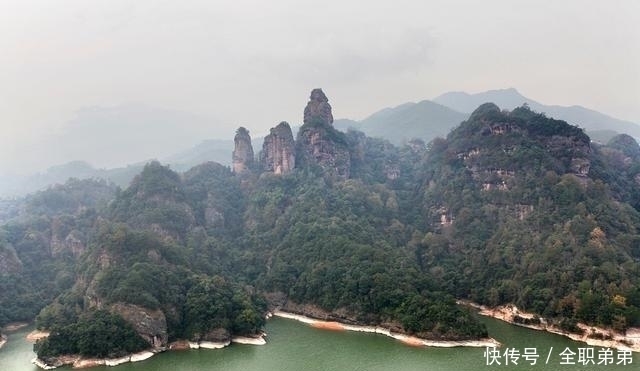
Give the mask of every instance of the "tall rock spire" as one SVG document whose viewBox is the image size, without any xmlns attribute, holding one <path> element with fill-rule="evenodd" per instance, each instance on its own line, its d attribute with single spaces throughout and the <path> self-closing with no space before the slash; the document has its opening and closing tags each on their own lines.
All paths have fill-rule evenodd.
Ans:
<svg viewBox="0 0 640 371">
<path fill-rule="evenodd" d="M 275 174 L 285 174 L 291 172 L 295 166 L 295 147 L 293 135 L 290 127 L 287 122 L 282 122 L 277 126 L 270 129 L 270 134 L 265 137 L 260 159 L 262 166 L 265 171 L 269 171 Z"/>
<path fill-rule="evenodd" d="M 235 146 L 232 156 L 233 173 L 239 174 L 250 169 L 253 164 L 254 158 L 254 152 L 252 147 L 251 138 L 247 129 L 243 127 L 239 127 L 234 138 Z"/>
<path fill-rule="evenodd" d="M 332 125 L 333 122 L 332 109 L 325 94 L 320 87 L 312 90 L 309 101 L 304 110 L 304 124 L 319 123 L 328 125 Z"/>
<path fill-rule="evenodd" d="M 317 164 L 327 173 L 343 179 L 349 178 L 350 174 L 351 161 L 347 138 L 345 134 L 337 130 L 332 126 L 333 120 L 332 109 L 324 92 L 320 89 L 314 89 L 311 93 L 310 99 L 304 111 L 304 124 L 299 130 L 296 142 L 298 162 L 305 165 Z"/>
</svg>

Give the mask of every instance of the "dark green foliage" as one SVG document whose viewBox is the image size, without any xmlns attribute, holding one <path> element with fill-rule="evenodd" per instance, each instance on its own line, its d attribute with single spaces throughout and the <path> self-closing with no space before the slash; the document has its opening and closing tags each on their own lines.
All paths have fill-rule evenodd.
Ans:
<svg viewBox="0 0 640 371">
<path fill-rule="evenodd" d="M 0 228 L 0 256 L 5 246 L 11 246 L 19 263 L 19 271 L 0 272 L 0 326 L 13 321 L 31 321 L 42 308 L 53 301 L 56 296 L 73 285 L 74 256 L 66 246 L 53 253 L 50 241 L 55 238 L 59 245 L 65 245 L 64 240 L 70 235 L 84 243 L 85 235 L 78 230 L 89 230 L 97 216 L 96 208 L 102 208 L 115 193 L 116 189 L 103 181 L 70 179 L 66 184 L 54 186 L 47 190 L 39 192 L 20 202 L 24 210 L 23 214 L 9 221 Z"/>
<path fill-rule="evenodd" d="M 25 207 L 28 213 L 32 215 L 40 215 L 75 214 L 79 209 L 103 207 L 106 203 L 112 199 L 118 189 L 112 184 L 108 184 L 105 180 L 90 179 L 80 180 L 71 178 L 64 185 L 57 184 L 44 191 L 40 191 L 26 198 Z"/>
<path fill-rule="evenodd" d="M 500 117 L 500 113 L 501 113 L 500 109 L 496 104 L 492 103 L 484 103 L 475 110 L 473 112 L 469 118 L 469 121 L 477 121 L 484 120 L 493 121 Z"/>
<path fill-rule="evenodd" d="M 229 169 L 218 164 L 209 162 L 195 167 L 184 173 L 184 188 L 188 201 L 194 212 L 197 223 L 206 227 L 210 234 L 238 237 L 242 232 L 243 228 L 242 212 L 244 209 L 244 196 L 240 189 L 240 180 L 232 174 Z"/>
<path fill-rule="evenodd" d="M 472 317 L 468 311 L 456 306 L 453 298 L 449 295 L 438 293 L 429 293 L 425 295 L 415 295 L 404 301 L 399 309 L 401 322 L 404 328 L 409 332 L 418 334 L 425 337 L 436 339 L 463 339 L 483 337 L 487 337 L 488 333 L 484 325 L 480 324 Z"/>
<path fill-rule="evenodd" d="M 264 318 L 263 314 L 266 310 L 265 304 L 249 294 L 244 290 L 227 282 L 226 280 L 219 276 L 209 277 L 194 277 L 193 285 L 187 291 L 185 306 L 186 337 L 190 339 L 198 339 L 210 331 L 221 328 L 235 334 L 244 335 L 257 334 L 264 324 Z"/>
<path fill-rule="evenodd" d="M 193 222 L 194 215 L 186 203 L 184 187 L 178 174 L 155 161 L 147 164 L 140 175 L 136 176 L 132 182 L 131 186 L 121 193 L 110 206 L 112 218 L 117 221 L 125 222 L 136 228 L 156 230 L 160 229 L 171 236 L 180 239 L 184 238 L 189 227 Z"/>
<path fill-rule="evenodd" d="M 619 134 L 614 137 L 607 143 L 607 147 L 621 151 L 624 155 L 636 160 L 640 159 L 640 146 L 636 140 L 632 137 L 626 134 Z"/>
<path fill-rule="evenodd" d="M 132 230 L 125 225 L 104 222 L 98 226 L 94 236 L 93 247 L 80 261 L 78 267 L 85 280 L 94 282 L 92 290 L 100 297 L 103 305 L 126 303 L 153 310 L 162 310 L 165 314 L 170 339 L 187 338 L 196 338 L 215 328 L 224 328 L 231 334 L 251 335 L 256 333 L 264 323 L 263 315 L 266 310 L 264 303 L 241 286 L 229 283 L 219 277 L 213 279 L 196 275 L 188 268 L 190 259 L 189 250 L 160 240 L 152 233 Z M 60 296 L 39 314 L 37 320 L 38 327 L 49 328 L 72 326 L 86 310 L 84 295 L 73 290 Z M 197 311 L 212 311 L 218 305 L 226 309 L 219 312 L 212 318 Z M 51 346 L 57 349 L 59 339 L 54 337 L 51 341 Z M 206 283 L 207 290 L 198 290 Z M 108 264 L 103 260 L 108 256 Z"/>
<path fill-rule="evenodd" d="M 540 325 L 541 323 L 540 318 L 536 316 L 529 318 L 522 317 L 518 315 L 515 315 L 513 319 L 514 323 L 525 325 L 534 326 Z"/>
<path fill-rule="evenodd" d="M 623 201 L 636 199 L 632 177 L 616 173 L 611 154 L 598 147 L 592 147 L 582 130 L 521 107 L 509 113 L 488 106 L 451 133 L 446 142 L 440 143 L 429 154 L 434 161 L 428 164 L 423 200 L 428 220 L 438 221 L 444 213 L 453 219 L 452 225 L 442 227 L 423 240 L 422 265 L 427 270 L 441 269 L 449 273 L 443 282 L 449 292 L 489 305 L 512 303 L 543 316 L 559 318 L 567 329 L 577 321 L 608 326 L 623 330 L 637 321 L 637 308 L 625 302 L 629 289 L 640 284 L 637 249 L 640 214 Z M 591 163 L 588 175 L 577 167 L 578 163 Z M 624 165 L 625 169 L 633 168 L 633 162 Z"/>
<path fill-rule="evenodd" d="M 38 342 L 34 347 L 38 357 L 43 359 L 68 354 L 78 354 L 89 357 L 116 357 L 135 352 L 148 348 L 150 345 L 136 333 L 132 326 L 126 322 L 119 316 L 103 310 L 89 312 L 82 316 L 78 322 L 65 326 L 51 328 L 51 336 Z"/>
<path fill-rule="evenodd" d="M 379 323 L 392 320 L 403 324 L 406 331 L 433 338 L 474 338 L 486 335 L 486 329 L 462 309 L 456 307 L 452 297 L 445 294 L 434 294 L 435 287 L 421 272 L 412 249 L 406 247 L 416 230 L 403 222 L 397 204 L 408 203 L 409 193 L 396 192 L 382 185 L 368 185 L 356 179 L 330 185 L 312 175 L 297 174 L 292 176 L 268 179 L 257 184 L 249 205 L 249 216 L 259 221 L 269 221 L 268 228 L 255 228 L 250 233 L 254 251 L 264 251 L 266 255 L 257 257 L 267 269 L 258 275 L 259 288 L 268 291 L 284 292 L 293 302 L 313 304 L 327 311 L 345 310 L 355 314 L 363 323 Z M 424 310 L 417 310 L 416 299 L 429 301 Z"/>
</svg>

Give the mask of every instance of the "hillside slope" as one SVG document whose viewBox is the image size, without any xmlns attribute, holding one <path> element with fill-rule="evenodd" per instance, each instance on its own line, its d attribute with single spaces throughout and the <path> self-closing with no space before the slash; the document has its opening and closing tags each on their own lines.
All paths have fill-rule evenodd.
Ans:
<svg viewBox="0 0 640 371">
<path fill-rule="evenodd" d="M 423 186 L 423 205 L 427 218 L 438 226 L 423 239 L 421 263 L 427 270 L 444 272 L 440 281 L 459 296 L 492 306 L 505 303 L 512 303 L 544 316 L 559 318 L 568 330 L 577 321 L 614 327 L 620 330 L 640 325 L 640 292 L 638 288 L 640 268 L 640 215 L 634 207 L 638 202 L 638 194 L 630 190 L 638 186 L 638 161 L 618 149 L 591 145 L 588 137 L 580 129 L 536 113 L 523 106 L 507 113 L 492 104 L 484 104 L 444 140 L 434 143 Z M 632 139 L 624 142 L 636 154 L 638 145 Z"/>
</svg>

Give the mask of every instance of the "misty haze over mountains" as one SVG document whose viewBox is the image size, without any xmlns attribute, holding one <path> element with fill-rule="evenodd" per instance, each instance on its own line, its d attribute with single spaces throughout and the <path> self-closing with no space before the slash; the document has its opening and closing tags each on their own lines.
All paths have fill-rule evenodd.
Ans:
<svg viewBox="0 0 640 371">
<path fill-rule="evenodd" d="M 230 166 L 233 147 L 233 132 L 237 126 L 244 125 L 254 134 L 253 145 L 259 152 L 262 141 L 260 128 L 254 128 L 251 123 L 223 124 L 219 120 L 198 116 L 185 112 L 132 104 L 113 107 L 94 107 L 81 110 L 62 132 L 49 138 L 41 150 L 42 154 L 55 153 L 54 157 L 43 155 L 47 161 L 59 164 L 34 175 L 24 176 L 12 176 L 0 174 L 0 197 L 23 195 L 46 187 L 51 184 L 65 182 L 69 177 L 84 178 L 97 177 L 109 180 L 123 187 L 139 172 L 148 160 L 157 159 L 172 166 L 175 170 L 184 171 L 204 161 L 213 161 Z M 420 138 L 427 142 L 437 137 L 444 137 L 453 128 L 468 118 L 470 112 L 485 102 L 493 102 L 503 109 L 510 110 L 525 103 L 533 110 L 578 126 L 586 130 L 593 140 L 605 142 L 617 133 L 625 133 L 640 139 L 640 125 L 631 122 L 617 119 L 602 113 L 579 106 L 566 107 L 554 105 L 546 105 L 525 97 L 513 88 L 470 94 L 463 92 L 448 92 L 433 99 L 407 103 L 378 111 L 360 121 L 345 119 L 335 120 L 334 127 L 345 132 L 350 128 L 362 131 L 370 136 L 383 138 L 400 145 L 413 138 Z M 265 127 L 274 123 L 258 123 Z M 299 124 L 292 123 L 295 132 Z"/>
<path fill-rule="evenodd" d="M 84 160 L 99 168 L 113 168 L 152 158 L 161 158 L 192 147 L 196 143 L 206 138 L 222 138 L 233 135 L 234 128 L 224 126 L 218 119 L 199 116 L 187 112 L 138 104 L 126 104 L 112 107 L 90 107 L 79 110 L 74 118 L 66 125 L 62 131 L 46 139 L 42 146 L 58 158 L 63 159 L 59 163 L 75 160 Z M 50 157 L 46 157 L 41 161 L 46 161 Z"/>
<path fill-rule="evenodd" d="M 509 89 L 493 90 L 475 94 L 470 94 L 463 92 L 451 92 L 443 94 L 433 99 L 433 101 L 461 112 L 469 114 L 480 105 L 486 102 L 493 102 L 503 109 L 511 110 L 525 103 L 534 111 L 544 113 L 548 116 L 566 121 L 570 124 L 584 128 L 588 133 L 593 131 L 610 130 L 640 138 L 640 127 L 637 123 L 621 120 L 593 110 L 577 105 L 570 106 L 546 105 L 523 96 L 514 87 Z"/>
</svg>

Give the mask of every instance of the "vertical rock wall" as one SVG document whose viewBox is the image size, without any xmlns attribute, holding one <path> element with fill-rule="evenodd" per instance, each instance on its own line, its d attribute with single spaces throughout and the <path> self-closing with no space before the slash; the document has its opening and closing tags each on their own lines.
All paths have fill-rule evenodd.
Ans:
<svg viewBox="0 0 640 371">
<path fill-rule="evenodd" d="M 254 160 L 254 153 L 249 132 L 245 127 L 239 127 L 234 138 L 235 146 L 232 156 L 233 173 L 239 174 L 251 168 Z"/>
<path fill-rule="evenodd" d="M 277 127 L 270 129 L 270 134 L 265 137 L 260 159 L 262 167 L 265 171 L 269 171 L 275 174 L 285 174 L 291 172 L 295 167 L 295 145 L 293 135 L 290 127 L 287 122 L 281 122 Z"/>
</svg>

